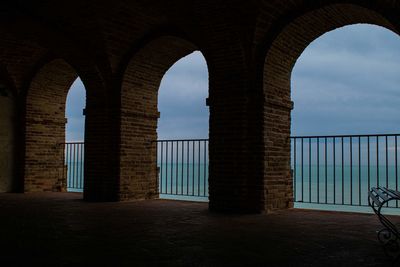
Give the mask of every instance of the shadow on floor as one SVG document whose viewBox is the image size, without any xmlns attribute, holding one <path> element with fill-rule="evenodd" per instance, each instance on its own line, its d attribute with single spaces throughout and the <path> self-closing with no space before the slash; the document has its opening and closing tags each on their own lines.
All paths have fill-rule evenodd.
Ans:
<svg viewBox="0 0 400 267">
<path fill-rule="evenodd" d="M 207 203 L 182 202 L 167 200 L 156 200 L 115 203 L 87 203 L 80 200 L 82 195 L 74 193 L 34 193 L 30 194 L 0 194 L 0 224 L 1 260 L 5 265 L 80 266 L 369 266 L 392 265 L 377 241 L 376 232 L 381 227 L 375 215 L 293 209 L 265 215 L 222 215 L 209 213 Z M 395 221 L 400 222 L 400 217 L 394 217 Z"/>
</svg>

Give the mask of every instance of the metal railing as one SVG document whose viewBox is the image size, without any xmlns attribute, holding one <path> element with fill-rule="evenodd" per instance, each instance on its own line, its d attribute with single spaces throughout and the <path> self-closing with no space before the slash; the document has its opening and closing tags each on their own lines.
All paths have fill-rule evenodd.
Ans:
<svg viewBox="0 0 400 267">
<path fill-rule="evenodd" d="M 293 179 L 294 201 L 298 203 L 324 204 L 356 206 L 368 206 L 367 199 L 368 190 L 372 187 L 384 186 L 397 190 L 399 189 L 399 168 L 398 164 L 399 138 L 400 134 L 381 134 L 377 135 L 343 135 L 321 136 L 291 136 L 291 166 Z M 188 139 L 184 140 L 157 140 L 157 148 L 158 188 L 161 197 L 170 195 L 188 197 L 194 200 L 208 197 L 208 139 Z M 64 173 L 69 191 L 83 191 L 84 142 L 65 143 L 65 169 Z M 394 203 L 397 208 L 399 203 Z"/>
<path fill-rule="evenodd" d="M 65 142 L 64 155 L 64 166 L 63 179 L 67 184 L 67 191 L 74 192 L 83 192 L 84 180 L 84 142 Z"/>
<path fill-rule="evenodd" d="M 159 191 L 161 195 L 172 195 L 196 197 L 208 197 L 208 139 L 195 139 L 191 140 L 157 140 L 157 163 L 159 175 L 158 186 L 159 184 Z"/>
<path fill-rule="evenodd" d="M 291 165 L 293 180 L 295 202 L 339 205 L 368 206 L 367 198 L 369 189 L 374 186 L 383 186 L 398 190 L 399 182 L 398 149 L 398 140 L 399 134 L 381 134 L 377 135 L 346 135 L 324 136 L 291 136 Z M 400 203 L 395 203 L 396 208 Z"/>
</svg>

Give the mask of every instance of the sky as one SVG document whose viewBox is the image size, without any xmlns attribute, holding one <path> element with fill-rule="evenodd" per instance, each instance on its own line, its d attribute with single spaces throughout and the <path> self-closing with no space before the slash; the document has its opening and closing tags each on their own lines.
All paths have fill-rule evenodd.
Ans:
<svg viewBox="0 0 400 267">
<path fill-rule="evenodd" d="M 358 24 L 343 27 L 327 33 L 318 38 L 309 45 L 298 59 L 293 69 L 291 82 L 294 107 L 292 114 L 292 135 L 372 134 L 381 133 L 400 133 L 400 128 L 400 57 L 400 39 L 398 35 L 382 27 L 364 24 Z M 208 124 L 209 110 L 205 104 L 208 93 L 208 72 L 206 62 L 200 52 L 194 52 L 175 63 L 164 76 L 159 89 L 159 110 L 161 114 L 158 126 L 158 138 L 163 139 L 208 138 Z M 68 119 L 66 141 L 78 141 L 83 140 L 84 117 L 82 115 L 82 110 L 85 104 L 85 90 L 79 78 L 72 86 L 67 99 L 66 115 Z"/>
<path fill-rule="evenodd" d="M 70 142 L 75 141 L 84 141 L 84 121 L 85 119 L 83 115 L 83 110 L 86 104 L 86 92 L 82 81 L 78 78 L 72 85 L 68 93 L 66 103 L 66 116 L 67 120 L 66 131 L 66 141 Z"/>
<path fill-rule="evenodd" d="M 161 115 L 158 124 L 158 139 L 193 139 L 208 138 L 208 128 L 209 110 L 205 103 L 208 96 L 208 71 L 206 62 L 203 55 L 197 51 L 183 58 L 171 67 L 166 73 L 162 79 L 159 91 L 159 110 Z"/>
<path fill-rule="evenodd" d="M 360 134 L 393 133 L 398 133 L 400 124 L 399 110 L 400 96 L 400 39 L 398 35 L 384 28 L 378 26 L 362 24 L 357 24 L 341 28 L 324 34 L 309 45 L 298 59 L 292 72 L 292 99 L 294 103 L 294 109 L 292 113 L 292 135 Z"/>
</svg>

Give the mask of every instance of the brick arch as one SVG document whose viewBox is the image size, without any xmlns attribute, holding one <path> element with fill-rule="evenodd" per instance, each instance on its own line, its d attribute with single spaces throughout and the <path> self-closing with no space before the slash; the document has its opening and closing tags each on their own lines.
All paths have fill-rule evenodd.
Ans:
<svg viewBox="0 0 400 267">
<path fill-rule="evenodd" d="M 290 115 L 292 106 L 290 96 L 291 72 L 296 61 L 307 46 L 314 40 L 325 33 L 343 26 L 360 23 L 376 24 L 396 32 L 396 27 L 390 23 L 389 18 L 372 9 L 351 4 L 334 4 L 312 10 L 296 17 L 278 31 L 276 35 L 272 38 L 267 47 L 262 53 L 266 57 L 261 57 L 258 72 L 261 73 L 264 98 L 264 152 L 266 156 L 264 171 L 264 183 L 266 203 L 266 210 L 271 210 L 292 207 L 293 203 L 292 180 L 290 174 L 290 131 L 291 119 Z"/>
<path fill-rule="evenodd" d="M 154 198 L 158 196 L 158 192 L 156 166 L 156 143 L 153 142 L 157 139 L 157 123 L 159 116 L 157 105 L 158 97 L 158 90 L 162 79 L 167 70 L 178 60 L 198 49 L 194 44 L 179 37 L 173 36 L 161 36 L 147 43 L 135 53 L 129 62 L 123 76 L 121 89 L 120 130 L 120 199 L 141 199 Z"/>
<path fill-rule="evenodd" d="M 78 76 L 75 70 L 67 63 L 61 59 L 56 59 L 44 65 L 36 74 L 33 78 L 26 93 L 25 122 L 25 144 L 24 189 L 26 192 L 39 191 L 64 191 L 66 188 L 66 181 L 63 181 L 63 154 L 64 148 L 61 144 L 65 142 L 65 110 L 66 98 L 71 85 L 75 81 Z"/>
<path fill-rule="evenodd" d="M 96 66 L 93 61 L 80 57 L 80 51 L 75 52 L 64 59 L 58 58 L 54 60 L 53 53 L 46 55 L 36 63 L 22 84 L 19 96 L 19 101 L 21 112 L 20 116 L 22 121 L 20 153 L 21 170 L 18 175 L 21 185 L 19 191 L 64 191 L 66 183 L 61 178 L 63 146 L 56 147 L 56 143 L 65 142 L 65 110 L 66 98 L 71 85 L 79 75 L 85 87 L 86 93 L 86 105 L 85 128 L 84 199 L 88 201 L 108 201 L 117 200 L 115 186 L 117 180 L 116 173 L 116 162 L 119 160 L 114 157 L 110 159 L 109 155 L 117 152 L 115 144 L 115 130 L 117 120 L 113 111 L 116 105 L 113 96 L 113 91 L 109 90 L 110 85 Z M 42 103 L 52 103 L 50 105 L 37 105 Z"/>
</svg>

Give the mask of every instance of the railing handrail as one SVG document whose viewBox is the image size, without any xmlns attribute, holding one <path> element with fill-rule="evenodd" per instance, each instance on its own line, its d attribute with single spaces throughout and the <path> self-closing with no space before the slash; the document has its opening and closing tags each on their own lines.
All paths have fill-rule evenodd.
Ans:
<svg viewBox="0 0 400 267">
<path fill-rule="evenodd" d="M 156 142 L 166 142 L 181 141 L 209 141 L 209 139 L 208 138 L 204 138 L 202 139 L 160 139 L 153 141 Z"/>
<path fill-rule="evenodd" d="M 207 141 L 210 139 L 206 138 L 201 138 L 203 139 L 159 139 L 153 142 L 167 142 L 182 141 Z"/>
<path fill-rule="evenodd" d="M 374 137 L 395 136 L 400 136 L 400 133 L 396 134 L 359 134 L 339 135 L 310 135 L 290 136 L 290 138 L 294 139 L 294 138 L 298 139 L 305 138 L 303 139 L 310 138 L 314 139 L 317 138 L 335 138 L 364 137 Z M 159 139 L 151 142 L 165 142 L 186 141 L 209 141 L 209 138 L 201 138 L 197 139 Z M 70 142 L 68 141 L 60 144 L 83 144 L 86 142 L 82 141 L 78 141 Z"/>
<path fill-rule="evenodd" d="M 290 136 L 291 139 L 295 138 L 299 139 L 304 138 L 313 138 L 311 139 L 320 138 L 337 138 L 356 137 L 375 137 L 394 136 L 400 136 L 400 134 L 350 134 L 348 135 L 323 135 L 305 136 Z"/>
<path fill-rule="evenodd" d="M 63 145 L 68 144 L 83 144 L 86 142 L 82 141 L 75 141 L 71 142 L 68 141 L 60 144 L 62 145 L 65 144 Z"/>
</svg>

